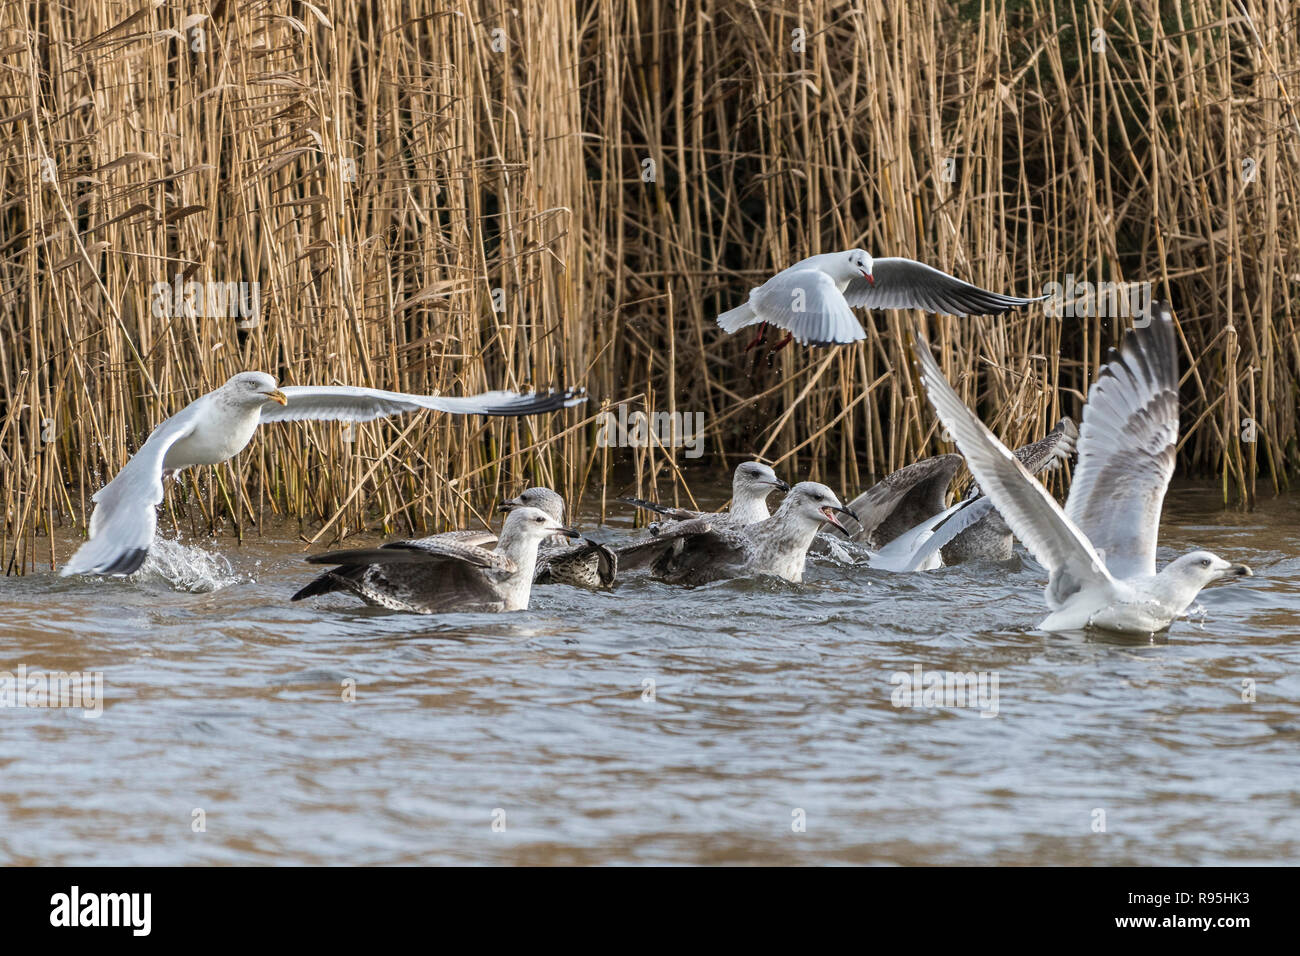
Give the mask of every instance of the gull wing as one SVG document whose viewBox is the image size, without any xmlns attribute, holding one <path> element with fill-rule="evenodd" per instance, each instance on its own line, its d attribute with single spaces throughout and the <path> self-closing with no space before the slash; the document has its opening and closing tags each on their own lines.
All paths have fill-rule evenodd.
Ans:
<svg viewBox="0 0 1300 956">
<path fill-rule="evenodd" d="M 468 542 L 451 533 L 420 539 L 387 543 L 378 547 L 342 550 L 309 556 L 306 561 L 316 564 L 415 564 L 455 562 L 486 569 L 513 572 L 518 570 L 514 562 L 504 555 Z"/>
<path fill-rule="evenodd" d="M 456 531 L 413 540 L 394 542 L 377 547 L 334 551 L 307 557 L 309 563 L 337 565 L 313 580 L 292 596 L 292 601 L 340 590 L 351 590 L 373 570 L 382 575 L 385 570 L 399 566 L 418 571 L 422 580 L 426 580 L 429 590 L 450 601 L 454 598 L 477 599 L 497 596 L 484 572 L 490 570 L 513 572 L 518 568 L 510 559 L 480 545 L 496 540 L 489 532 Z"/>
<path fill-rule="evenodd" d="M 159 425 L 115 477 L 91 498 L 96 504 L 89 523 L 89 538 L 61 570 L 61 575 L 88 574 L 126 575 L 138 570 L 145 560 L 156 529 L 157 507 L 163 500 L 163 465 L 167 452 L 175 443 L 191 434 L 204 405 L 196 401 Z"/>
<path fill-rule="evenodd" d="M 933 557 L 937 549 L 928 545 L 936 534 L 936 528 L 951 520 L 956 520 L 956 515 L 967 508 L 967 502 L 960 502 L 923 520 L 912 528 L 897 536 L 882 548 L 869 556 L 868 563 L 872 568 L 900 572 L 931 570 L 942 565 L 942 559 Z"/>
<path fill-rule="evenodd" d="M 931 556 L 939 552 L 947 545 L 987 516 L 995 511 L 992 501 L 986 495 L 975 498 L 968 498 L 950 510 L 949 515 L 919 547 L 910 556 L 908 564 L 901 570 L 917 570 L 929 565 Z"/>
<path fill-rule="evenodd" d="M 1079 455 L 1064 513 L 1103 551 L 1108 568 L 1119 578 L 1154 574 L 1158 526 L 1165 494 L 1175 467 L 1179 407 L 1177 342 L 1167 303 L 1156 303 L 1149 323 L 1126 334 L 1118 351 L 1113 350 L 1089 392 L 1078 444 Z"/>
<path fill-rule="evenodd" d="M 1040 440 L 1026 444 L 1015 450 L 1015 455 L 1032 475 L 1037 475 L 1053 471 L 1060 466 L 1061 462 L 1069 459 L 1076 452 L 1079 435 L 1078 426 L 1068 417 L 1064 417 Z"/>
<path fill-rule="evenodd" d="M 884 545 L 944 510 L 947 489 L 962 463 L 961 455 L 949 454 L 925 459 L 906 466 L 890 474 L 847 505 L 863 528 L 852 536 L 854 540 Z"/>
<path fill-rule="evenodd" d="M 608 588 L 613 586 L 618 570 L 618 555 L 605 545 L 584 537 L 579 543 L 548 551 L 539 555 L 533 583 L 570 583 L 585 586 Z"/>
<path fill-rule="evenodd" d="M 944 377 L 919 330 L 914 330 L 914 351 L 921 370 L 921 378 L 930 401 L 942 423 L 950 430 L 977 481 L 1014 533 L 1051 575 L 1047 591 L 1049 605 L 1055 607 L 1071 594 L 1086 586 L 1114 587 L 1115 582 L 1092 544 L 1039 482 L 1032 477 L 1018 459 L 968 409 Z"/>
<path fill-rule="evenodd" d="M 694 570 L 705 563 L 723 563 L 746 559 L 752 550 L 752 543 L 742 532 L 718 523 L 719 515 L 703 515 L 696 518 L 661 525 L 652 538 L 615 549 L 618 565 L 626 570 L 651 566 L 657 572 Z"/>
<path fill-rule="evenodd" d="M 520 416 L 544 413 L 586 402 L 585 390 L 579 389 L 522 394 L 509 391 L 493 391 L 466 397 L 429 396 L 350 386 L 285 386 L 280 389 L 288 399 L 285 405 L 269 401 L 261 410 L 261 422 L 309 420 L 340 420 L 362 422 L 425 409 L 460 415 Z"/>
<path fill-rule="evenodd" d="M 893 257 L 874 259 L 872 271 L 874 282 L 862 277 L 852 279 L 842 295 L 850 306 L 871 309 L 920 309 L 928 312 L 961 315 L 999 314 L 1048 298 L 1044 296 L 1029 298 L 1013 297 L 983 289 L 918 261 L 905 258 Z"/>
<path fill-rule="evenodd" d="M 849 344 L 865 338 L 865 332 L 832 278 L 820 269 L 792 267 L 778 274 L 751 293 L 749 304 L 762 321 L 790 332 L 800 344 L 817 346 Z"/>
<path fill-rule="evenodd" d="M 646 500 L 633 497 L 621 497 L 615 500 L 639 509 L 648 510 L 654 513 L 660 514 L 675 520 L 686 520 L 701 516 L 701 512 L 664 505 Z"/>
</svg>

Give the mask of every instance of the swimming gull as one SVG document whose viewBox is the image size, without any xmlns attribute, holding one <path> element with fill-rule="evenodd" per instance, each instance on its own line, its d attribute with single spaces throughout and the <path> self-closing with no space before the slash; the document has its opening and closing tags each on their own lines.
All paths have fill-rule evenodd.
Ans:
<svg viewBox="0 0 1300 956">
<path fill-rule="evenodd" d="M 565 527 L 537 508 L 519 507 L 509 511 L 493 549 L 489 550 L 480 532 L 452 532 L 415 540 L 393 542 L 379 547 L 336 551 L 306 558 L 310 563 L 338 565 L 293 594 L 292 601 L 341 590 L 355 594 L 367 603 L 393 610 L 421 613 L 443 613 L 477 611 L 496 612 L 528 609 L 540 543 L 555 533 L 577 538 L 579 532 Z"/>
<path fill-rule="evenodd" d="M 664 535 L 671 535 L 677 524 L 683 521 L 697 522 L 690 527 L 696 528 L 701 521 L 724 530 L 736 530 L 771 517 L 766 498 L 774 491 L 788 492 L 791 486 L 777 477 L 771 466 L 752 461 L 739 464 L 733 473 L 731 510 L 720 512 L 701 512 L 666 506 L 635 498 L 621 498 L 620 501 L 660 514 L 670 520 L 651 523 L 648 528 L 652 541 Z M 619 547 L 617 553 L 620 567 L 626 570 L 640 570 L 646 568 L 660 556 L 660 550 L 652 545 L 644 547 L 645 541 Z"/>
<path fill-rule="evenodd" d="M 739 528 L 720 524 L 709 515 L 675 523 L 661 531 L 655 539 L 632 546 L 635 550 L 651 552 L 651 569 L 657 577 L 670 583 L 697 585 L 716 580 L 762 574 L 775 575 L 793 583 L 801 583 L 808 549 L 821 526 L 828 522 L 845 531 L 836 514 L 850 515 L 830 488 L 817 482 L 802 482 L 794 485 L 772 517 Z"/>
<path fill-rule="evenodd" d="M 1000 314 L 1048 297 L 1019 298 L 985 290 L 912 259 L 894 257 L 875 259 L 861 248 L 844 251 L 812 256 L 793 264 L 750 292 L 747 302 L 716 317 L 720 327 L 729 334 L 754 324 L 775 326 L 789 333 L 775 348 L 780 349 L 794 339 L 802 345 L 822 346 L 850 344 L 866 337 L 851 308 L 882 309 L 913 309 L 959 315 Z M 750 347 L 762 341 L 765 327 Z"/>
<path fill-rule="evenodd" d="M 671 507 L 637 498 L 625 497 L 618 500 L 636 507 L 652 511 L 674 520 L 688 520 L 712 514 L 715 519 L 734 527 L 741 527 L 770 517 L 767 499 L 773 491 L 788 492 L 790 486 L 778 477 L 770 466 L 756 461 L 740 463 L 733 472 L 731 508 L 727 512 L 711 513 Z"/>
<path fill-rule="evenodd" d="M 1125 335 L 1118 351 L 1112 349 L 1089 393 L 1078 440 L 1078 464 L 1064 509 L 962 402 L 943 375 L 919 330 L 915 331 L 915 351 L 929 399 L 939 417 L 953 435 L 977 482 L 1012 530 L 1050 574 L 1045 594 L 1051 613 L 1039 626 L 1046 631 L 1067 631 L 1094 628 L 1140 634 L 1158 633 L 1186 611 L 1203 587 L 1221 579 L 1251 575 L 1250 569 L 1200 549 L 1181 556 L 1156 572 L 1156 547 L 1162 503 L 1175 466 L 1179 408 L 1177 344 L 1168 305 L 1159 301 L 1147 319 Z"/>
<path fill-rule="evenodd" d="M 966 520 L 963 516 L 979 493 L 974 485 L 966 501 L 950 506 L 946 504 L 948 489 L 963 460 L 960 455 L 947 454 L 921 460 L 894 471 L 848 504 L 859 524 L 849 539 L 871 549 L 858 560 L 829 531 L 823 531 L 818 538 L 819 549 L 845 564 L 860 561 L 873 568 L 898 572 L 931 570 L 966 560 L 1010 558 L 1013 535 L 993 509 L 985 508 Z M 1051 468 L 1073 453 L 1077 429 L 1069 419 L 1063 419 L 1045 438 L 1016 450 L 1015 454 L 1034 473 Z"/>
<path fill-rule="evenodd" d="M 577 544 L 572 544 L 563 538 L 547 540 L 539 549 L 533 584 L 563 584 L 593 590 L 612 588 L 619 568 L 617 556 L 607 546 L 583 536 Z M 565 508 L 563 498 L 552 489 L 539 486 L 529 488 L 514 498 L 504 501 L 499 509 L 507 512 L 522 507 L 538 508 L 562 526 L 565 522 Z"/>
<path fill-rule="evenodd" d="M 92 497 L 96 505 L 89 522 L 89 537 L 62 570 L 62 575 L 85 574 L 129 575 L 145 562 L 156 527 L 156 507 L 163 499 L 163 479 L 168 473 L 194 465 L 213 465 L 229 459 L 246 447 L 259 423 L 304 420 L 340 420 L 359 422 L 426 409 L 461 415 L 519 416 L 547 412 L 586 401 L 582 390 L 523 394 L 500 390 L 467 397 L 427 396 L 348 386 L 277 386 L 276 378 L 261 372 L 238 373 L 219 388 L 200 397 L 160 424 L 118 474 Z"/>
<path fill-rule="evenodd" d="M 951 538 L 943 538 L 947 523 L 936 532 L 944 542 L 940 545 L 943 565 L 950 566 L 973 561 L 1001 562 L 1009 560 L 1013 554 L 1013 533 L 1005 521 L 983 494 L 977 483 L 972 483 L 966 497 L 968 502 L 985 501 L 985 507 L 964 516 L 963 526 L 953 525 Z M 1077 425 L 1068 417 L 1063 417 L 1044 438 L 1016 449 L 1014 453 L 1031 475 L 1039 476 L 1055 470 L 1075 453 L 1079 433 Z"/>
</svg>

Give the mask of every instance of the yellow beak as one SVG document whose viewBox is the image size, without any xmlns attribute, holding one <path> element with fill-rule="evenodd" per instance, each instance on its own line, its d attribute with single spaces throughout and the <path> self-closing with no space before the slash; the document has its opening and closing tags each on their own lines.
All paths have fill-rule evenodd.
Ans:
<svg viewBox="0 0 1300 956">
<path fill-rule="evenodd" d="M 268 399 L 284 406 L 288 404 L 288 398 L 283 392 L 278 389 L 271 390 L 273 391 L 265 393 Z"/>
</svg>

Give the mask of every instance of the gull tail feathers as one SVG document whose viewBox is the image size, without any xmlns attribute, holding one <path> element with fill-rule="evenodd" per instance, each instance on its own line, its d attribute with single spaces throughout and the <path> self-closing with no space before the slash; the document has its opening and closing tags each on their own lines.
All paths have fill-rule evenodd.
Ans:
<svg viewBox="0 0 1300 956">
<path fill-rule="evenodd" d="M 717 318 L 718 325 L 727 333 L 734 333 L 742 328 L 756 324 L 762 321 L 747 301 L 746 303 L 738 307 L 720 314 Z"/>
</svg>

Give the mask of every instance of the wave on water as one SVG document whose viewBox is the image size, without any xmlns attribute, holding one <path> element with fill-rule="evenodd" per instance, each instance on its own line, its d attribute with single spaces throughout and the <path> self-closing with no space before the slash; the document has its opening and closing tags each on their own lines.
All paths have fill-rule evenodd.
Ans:
<svg viewBox="0 0 1300 956">
<path fill-rule="evenodd" d="M 137 574 L 158 577 L 175 589 L 197 593 L 211 592 L 245 580 L 221 554 L 172 540 L 155 538 L 150 547 L 148 558 Z"/>
</svg>

